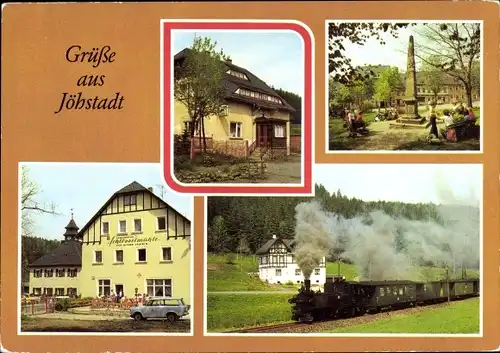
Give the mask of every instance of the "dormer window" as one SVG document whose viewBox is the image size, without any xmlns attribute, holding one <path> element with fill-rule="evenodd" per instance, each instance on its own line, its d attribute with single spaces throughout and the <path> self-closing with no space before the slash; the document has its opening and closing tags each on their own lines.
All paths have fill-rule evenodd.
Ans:
<svg viewBox="0 0 500 353">
<path fill-rule="evenodd" d="M 244 80 L 249 80 L 247 76 L 244 73 L 237 71 L 229 69 L 229 70 L 225 72 L 228 74 L 237 77 Z"/>
<path fill-rule="evenodd" d="M 238 88 L 235 92 L 236 94 L 244 96 L 250 97 L 261 100 L 268 101 L 279 104 L 283 105 L 283 104 L 282 100 L 277 97 L 262 93 L 253 91 L 246 89 L 242 88 Z"/>
</svg>

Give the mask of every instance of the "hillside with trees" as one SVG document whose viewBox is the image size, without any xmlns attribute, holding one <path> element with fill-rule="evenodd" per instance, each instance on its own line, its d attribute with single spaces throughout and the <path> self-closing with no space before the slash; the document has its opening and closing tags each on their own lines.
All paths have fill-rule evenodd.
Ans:
<svg viewBox="0 0 500 353">
<path fill-rule="evenodd" d="M 299 203 L 316 199 L 321 203 L 325 210 L 346 218 L 351 218 L 364 215 L 377 210 L 382 211 L 392 216 L 398 216 L 413 220 L 435 220 L 438 224 L 442 222 L 436 205 L 430 204 L 411 204 L 399 202 L 375 201 L 368 202 L 359 199 L 346 197 L 339 191 L 331 194 L 323 185 L 316 185 L 315 197 L 208 197 L 207 224 L 208 222 L 208 251 L 214 253 L 235 252 L 252 254 L 274 234 L 284 238 L 293 238 L 295 226 L 295 208 Z"/>
<path fill-rule="evenodd" d="M 292 106 L 295 110 L 296 111 L 292 113 L 292 119 L 291 124 L 301 124 L 302 106 L 302 100 L 300 96 L 298 94 L 294 93 L 281 89 L 277 89 L 273 88 L 276 92 Z"/>
</svg>

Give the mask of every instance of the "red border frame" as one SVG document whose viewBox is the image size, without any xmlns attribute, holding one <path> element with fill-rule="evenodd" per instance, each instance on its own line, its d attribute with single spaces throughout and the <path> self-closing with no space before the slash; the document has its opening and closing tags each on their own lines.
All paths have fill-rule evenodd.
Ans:
<svg viewBox="0 0 500 353">
<path fill-rule="evenodd" d="M 312 36 L 306 27 L 294 22 L 238 22 L 215 22 L 163 22 L 163 70 L 163 101 L 164 99 L 163 120 L 163 174 L 167 185 L 175 191 L 181 193 L 216 194 L 232 193 L 257 194 L 261 193 L 309 195 L 313 194 L 312 169 L 312 78 Z M 304 144 L 301 149 L 304 155 L 303 186 L 265 186 L 265 184 L 256 184 L 252 186 L 186 186 L 178 184 L 172 176 L 171 163 L 173 154 L 170 149 L 172 136 L 170 111 L 171 107 L 171 92 L 170 81 L 171 61 L 174 55 L 171 46 L 171 31 L 176 29 L 235 30 L 292 30 L 299 34 L 304 40 L 304 50 L 305 56 L 304 65 L 305 73 L 303 114 L 302 131 L 304 135 Z"/>
</svg>

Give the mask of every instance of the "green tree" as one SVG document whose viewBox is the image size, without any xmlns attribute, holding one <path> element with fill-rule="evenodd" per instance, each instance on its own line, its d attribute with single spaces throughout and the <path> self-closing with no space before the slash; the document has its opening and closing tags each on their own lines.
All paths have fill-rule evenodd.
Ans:
<svg viewBox="0 0 500 353">
<path fill-rule="evenodd" d="M 467 98 L 467 104 L 472 107 L 472 93 L 475 83 L 477 71 L 476 66 L 480 59 L 481 41 L 481 30 L 480 23 L 470 23 L 465 22 L 461 23 L 426 24 L 422 26 L 417 31 L 424 40 L 415 44 L 415 56 L 419 58 L 423 62 L 432 66 L 461 82 L 465 90 Z M 427 59 L 431 57 L 440 59 L 437 64 Z"/>
<path fill-rule="evenodd" d="M 378 101 L 383 102 L 387 102 L 391 103 L 394 98 L 402 91 L 404 86 L 402 78 L 400 73 L 397 67 L 392 67 L 383 71 L 380 76 L 376 81 L 375 86 L 375 91 L 374 98 Z"/>
<path fill-rule="evenodd" d="M 216 253 L 220 253 L 227 250 L 227 244 L 229 240 L 228 228 L 226 224 L 225 220 L 223 216 L 216 216 L 212 221 L 211 225 L 208 230 L 207 235 L 208 242 L 210 250 Z"/>
<path fill-rule="evenodd" d="M 175 68 L 174 98 L 186 107 L 191 121 L 190 128 L 190 137 L 194 137 L 196 129 L 199 131 L 200 145 L 203 140 L 203 151 L 206 152 L 206 141 L 204 123 L 205 118 L 215 115 L 221 115 L 225 101 L 225 88 L 220 84 L 225 74 L 225 68 L 224 61 L 230 59 L 222 51 L 216 51 L 217 42 L 212 42 L 211 38 L 205 37 L 195 37 L 191 48 L 187 52 L 184 62 Z"/>
</svg>

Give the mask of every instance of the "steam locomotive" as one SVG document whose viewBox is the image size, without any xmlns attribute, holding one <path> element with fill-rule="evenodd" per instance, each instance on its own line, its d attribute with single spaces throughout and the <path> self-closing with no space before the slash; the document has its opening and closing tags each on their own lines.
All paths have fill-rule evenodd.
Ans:
<svg viewBox="0 0 500 353">
<path fill-rule="evenodd" d="M 292 320 L 300 322 L 310 322 L 338 318 L 345 318 L 359 316 L 369 313 L 374 313 L 399 308 L 405 308 L 420 305 L 436 303 L 479 296 L 479 279 L 469 279 L 426 282 L 428 283 L 409 281 L 363 281 L 359 282 L 347 281 L 341 276 L 328 276 L 325 283 L 323 292 L 311 290 L 310 280 L 305 280 L 304 285 L 295 296 L 288 300 L 292 306 Z"/>
</svg>

